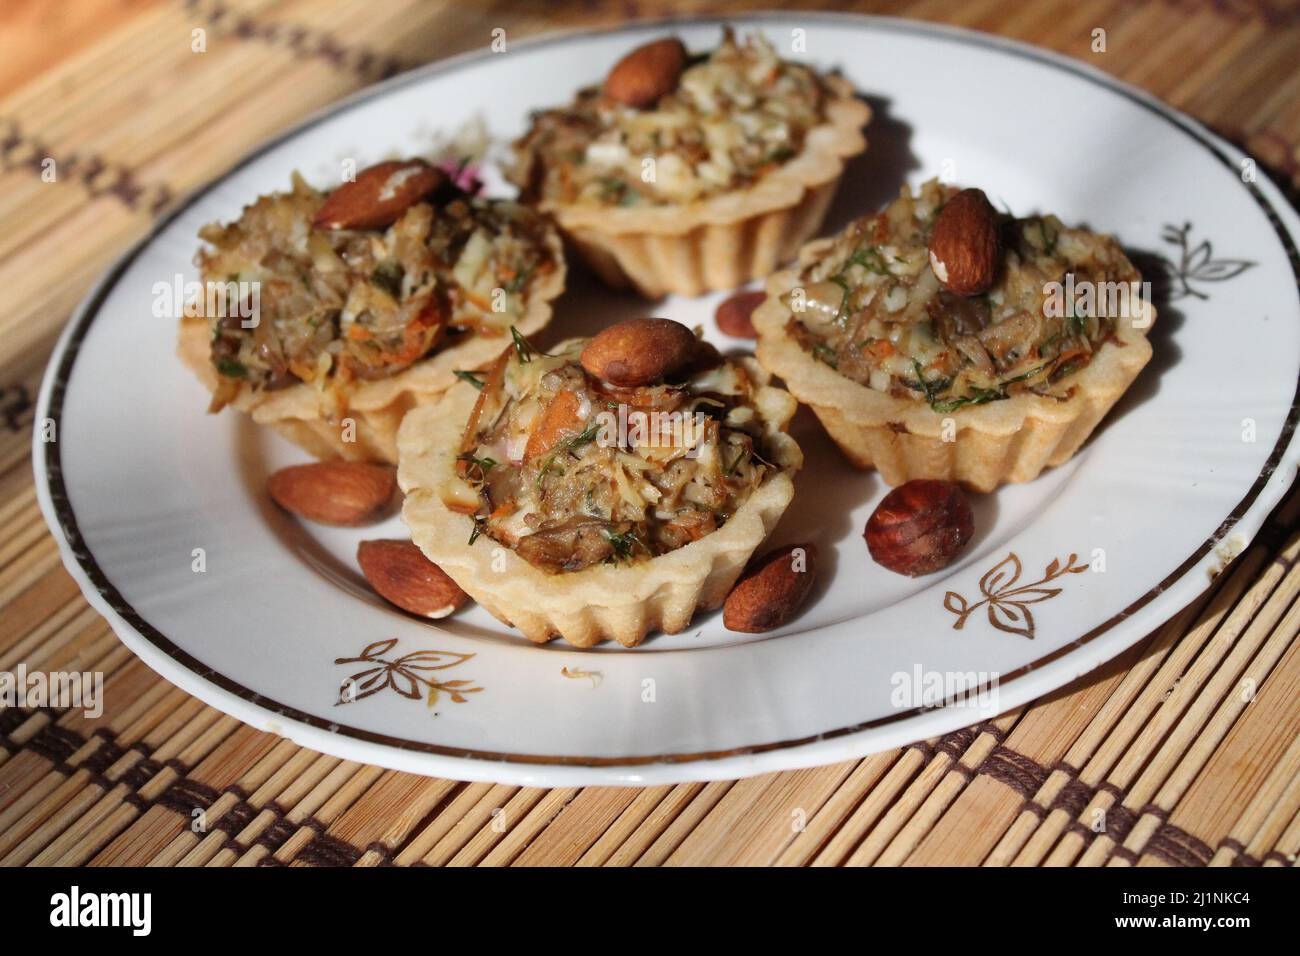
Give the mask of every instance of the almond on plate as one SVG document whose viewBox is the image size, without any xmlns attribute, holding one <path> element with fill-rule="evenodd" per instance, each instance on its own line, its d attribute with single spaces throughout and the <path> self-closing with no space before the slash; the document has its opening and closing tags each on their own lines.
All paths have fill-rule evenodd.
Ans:
<svg viewBox="0 0 1300 956">
<path fill-rule="evenodd" d="M 725 601 L 723 612 L 724 626 L 733 632 L 760 633 L 779 627 L 792 619 L 810 593 L 816 575 L 816 546 L 811 544 L 789 546 L 770 553 L 752 563 Z"/>
<path fill-rule="evenodd" d="M 340 460 L 319 462 L 285 468 L 272 474 L 266 483 L 269 494 L 280 507 L 303 518 L 323 524 L 339 526 L 357 525 L 378 517 L 390 501 L 396 488 L 395 470 L 390 466 Z"/>
<path fill-rule="evenodd" d="M 611 70 L 607 76 L 604 87 L 607 96 L 623 104 L 639 109 L 652 105 L 661 97 L 675 89 L 687 62 L 687 52 L 681 41 L 675 38 L 667 38 L 643 45 L 624 56 Z"/>
<path fill-rule="evenodd" d="M 766 299 L 766 293 L 760 290 L 736 293 L 725 300 L 717 307 L 715 318 L 720 330 L 729 336 L 753 339 L 758 337 L 752 322 L 752 314 Z"/>
<path fill-rule="evenodd" d="M 605 382 L 618 387 L 637 387 L 663 381 L 665 377 L 682 368 L 696 355 L 698 341 L 690 328 L 676 321 L 659 318 L 642 318 L 624 321 L 606 328 L 589 341 L 581 353 L 580 363 L 588 373 Z"/>
<path fill-rule="evenodd" d="M 360 542 L 357 552 L 358 563 L 368 582 L 381 597 L 408 612 L 427 618 L 438 619 L 449 615 L 469 601 L 468 595 L 443 571 L 426 557 L 412 541 L 397 539 L 381 539 Z"/>
<path fill-rule="evenodd" d="M 934 224 L 929 245 L 929 258 L 932 270 L 943 286 L 956 295 L 975 296 L 987 291 L 996 278 L 1001 256 L 998 217 L 983 191 L 976 188 L 967 188 L 956 194 L 943 205 Z"/>
<path fill-rule="evenodd" d="M 379 229 L 391 225 L 410 207 L 434 193 L 447 179 L 445 173 L 423 160 L 414 159 L 403 161 L 387 161 L 371 166 L 357 174 L 354 180 L 344 183 L 331 193 L 315 215 L 312 225 L 318 229 Z"/>
</svg>

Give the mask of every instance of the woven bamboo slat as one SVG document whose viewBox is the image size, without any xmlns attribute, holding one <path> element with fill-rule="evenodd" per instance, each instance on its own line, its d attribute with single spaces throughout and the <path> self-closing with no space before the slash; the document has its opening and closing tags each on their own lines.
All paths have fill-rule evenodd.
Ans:
<svg viewBox="0 0 1300 956">
<path fill-rule="evenodd" d="M 513 41 L 546 30 L 705 10 L 704 3 L 538 4 L 344 0 L 151 0 L 130 4 L 80 0 L 60 5 L 20 4 L 0 11 L 7 54 L 0 71 L 0 276 L 8 294 L 0 305 L 0 667 L 102 672 L 110 705 L 99 718 L 53 708 L 0 707 L 0 864 L 208 866 L 551 865 L 1296 865 L 1300 837 L 1300 493 L 1293 492 L 1257 539 L 1198 600 L 1124 655 L 1048 697 L 960 732 L 847 763 L 750 779 L 646 788 L 535 789 L 414 777 L 313 753 L 220 714 L 161 680 L 128 651 L 80 597 L 38 512 L 29 461 L 33 399 L 54 338 L 95 279 L 163 210 L 237 161 L 257 143 L 321 106 L 400 69 L 484 45 L 499 25 Z M 1057 0 L 1029 3 L 887 0 L 851 4 L 855 9 L 958 24 L 1036 43 L 1140 85 L 1236 141 L 1295 195 L 1300 188 L 1300 10 L 1270 2 Z M 1091 51 L 1093 29 L 1106 30 L 1107 52 Z M 205 52 L 190 48 L 195 29 L 206 32 Z M 56 161 L 55 182 L 40 177 L 46 158 Z"/>
</svg>

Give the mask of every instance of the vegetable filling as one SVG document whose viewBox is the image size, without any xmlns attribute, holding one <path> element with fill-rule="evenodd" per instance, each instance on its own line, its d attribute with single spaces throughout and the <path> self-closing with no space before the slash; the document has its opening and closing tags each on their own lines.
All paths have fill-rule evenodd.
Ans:
<svg viewBox="0 0 1300 956">
<path fill-rule="evenodd" d="M 221 378 L 210 408 L 218 411 L 245 386 L 271 392 L 302 382 L 316 386 L 342 412 L 352 383 L 385 378 L 474 333 L 501 337 L 524 314 L 531 282 L 557 267 L 545 246 L 546 224 L 534 211 L 513 203 L 474 198 L 452 187 L 410 207 L 387 229 L 319 229 L 311 223 L 327 197 L 294 174 L 292 191 L 259 197 L 234 223 L 206 225 L 199 234 L 206 244 L 195 259 L 207 287 L 257 289 L 257 310 L 232 303 L 207 316 L 211 333 L 210 360 Z"/>
<path fill-rule="evenodd" d="M 882 212 L 853 222 L 818 261 L 802 270 L 801 283 L 782 297 L 791 312 L 790 331 L 808 353 L 852 380 L 892 396 L 924 402 L 941 414 L 1027 392 L 1064 399 L 1071 395 L 1070 375 L 1086 366 L 1104 343 L 1113 339 L 1118 316 L 1140 308 L 1141 278 L 1114 238 L 1066 227 L 1055 216 L 999 217 L 1002 257 L 996 279 L 986 293 L 966 298 L 945 289 L 933 269 L 928 249 L 936 215 L 957 190 L 930 180 L 914 196 L 907 189 Z"/>
<path fill-rule="evenodd" d="M 554 354 L 541 353 L 516 334 L 514 349 L 505 352 L 489 372 L 474 381 L 481 394 L 468 422 L 458 461 L 458 476 L 442 496 L 449 508 L 474 516 L 471 544 L 483 536 L 511 548 L 531 564 L 548 572 L 577 571 L 597 564 L 641 561 L 683 547 L 723 526 L 761 482 L 771 466 L 763 457 L 762 426 L 751 401 L 756 386 L 742 364 L 722 360 L 710 346 L 700 344 L 698 357 L 670 383 L 620 389 L 592 377 L 578 363 L 585 342 L 570 343 Z"/>
<path fill-rule="evenodd" d="M 682 74 L 676 89 L 659 99 L 654 108 L 639 110 L 609 99 L 598 86 L 582 90 L 572 105 L 535 114 L 530 132 L 515 144 L 517 164 L 510 174 L 527 199 L 602 206 L 648 206 L 682 204 L 748 186 L 798 153 L 809 130 L 824 121 L 827 91 L 822 80 L 809 68 L 779 59 L 769 42 L 755 33 L 739 43 L 729 29 L 718 49 L 696 58 Z"/>
</svg>

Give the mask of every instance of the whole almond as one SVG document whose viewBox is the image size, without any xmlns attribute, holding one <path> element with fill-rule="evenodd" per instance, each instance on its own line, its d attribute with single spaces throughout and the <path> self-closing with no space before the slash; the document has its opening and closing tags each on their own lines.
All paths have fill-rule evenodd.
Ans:
<svg viewBox="0 0 1300 956">
<path fill-rule="evenodd" d="M 383 539 L 360 542 L 357 552 L 358 563 L 368 582 L 381 597 L 406 611 L 423 617 L 436 619 L 446 617 L 464 605 L 469 599 L 467 594 L 441 569 L 427 558 L 413 542 L 406 540 Z"/>
<path fill-rule="evenodd" d="M 986 292 L 996 278 L 1001 258 L 1001 250 L 997 214 L 982 190 L 971 188 L 957 193 L 942 207 L 934 224 L 929 246 L 930 264 L 937 278 L 947 289 L 957 295 L 972 296 Z"/>
<path fill-rule="evenodd" d="M 330 194 L 313 219 L 313 227 L 320 229 L 379 229 L 391 225 L 411 206 L 431 195 L 447 180 L 442 171 L 420 159 L 415 160 L 382 162 L 359 172 L 354 180 L 344 183 Z"/>
<path fill-rule="evenodd" d="M 610 70 L 603 89 L 608 97 L 626 105 L 639 109 L 652 105 L 661 97 L 675 89 L 687 60 L 687 52 L 681 41 L 675 38 L 667 38 L 641 46 L 627 54 Z"/>
<path fill-rule="evenodd" d="M 586 371 L 602 381 L 618 387 L 636 387 L 662 381 L 667 376 L 688 364 L 695 354 L 698 342 L 692 330 L 677 321 L 659 318 L 643 318 L 625 321 L 606 328 L 589 341 L 581 354 L 580 361 Z"/>
<path fill-rule="evenodd" d="M 396 487 L 394 468 L 389 466 L 360 462 L 325 461 L 282 469 L 272 474 L 267 483 L 268 492 L 274 501 L 284 509 L 303 518 L 326 525 L 345 526 L 359 525 L 379 516 L 392 497 Z"/>
<path fill-rule="evenodd" d="M 882 500 L 868 520 L 864 534 L 871 557 L 887 569 L 908 576 L 916 576 L 940 570 L 952 562 L 973 536 L 974 528 L 973 513 L 965 492 L 955 482 L 916 479 L 894 488 Z"/>
<path fill-rule="evenodd" d="M 723 610 L 723 625 L 734 632 L 759 633 L 779 627 L 791 620 L 807 598 L 815 581 L 816 567 L 816 546 L 811 544 L 791 546 L 769 553 L 751 565 L 727 597 Z"/>
<path fill-rule="evenodd" d="M 751 339 L 757 338 L 757 334 L 752 322 L 752 313 L 766 300 L 766 294 L 762 291 L 740 292 L 724 300 L 717 308 L 715 318 L 721 331 L 730 336 Z"/>
</svg>

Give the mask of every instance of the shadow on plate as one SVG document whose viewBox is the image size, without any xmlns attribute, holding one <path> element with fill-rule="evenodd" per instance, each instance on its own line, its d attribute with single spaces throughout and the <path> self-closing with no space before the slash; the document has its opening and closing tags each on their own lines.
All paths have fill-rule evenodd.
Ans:
<svg viewBox="0 0 1300 956">
<path fill-rule="evenodd" d="M 1157 395 L 1161 377 L 1181 359 L 1182 351 L 1175 337 L 1186 321 L 1186 314 L 1172 305 L 1174 298 L 1168 274 L 1168 262 L 1165 257 L 1153 251 L 1136 247 L 1125 247 L 1125 252 L 1146 281 L 1151 284 L 1151 298 L 1157 314 L 1156 319 L 1148 334 L 1153 353 L 1151 360 L 1094 431 L 1080 451 L 1090 446 L 1109 426 Z"/>
<path fill-rule="evenodd" d="M 866 151 L 848 162 L 840 185 L 819 235 L 830 235 L 840 231 L 851 222 L 864 215 L 877 212 L 897 197 L 910 172 L 922 166 L 911 148 L 912 127 L 892 114 L 890 100 L 880 96 L 861 95 L 873 113 L 865 131 L 868 144 Z"/>
</svg>

